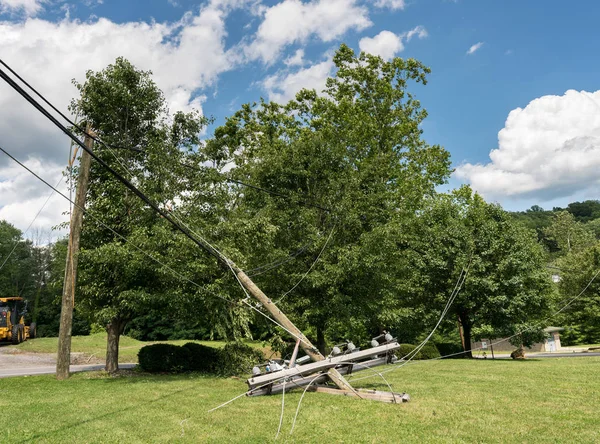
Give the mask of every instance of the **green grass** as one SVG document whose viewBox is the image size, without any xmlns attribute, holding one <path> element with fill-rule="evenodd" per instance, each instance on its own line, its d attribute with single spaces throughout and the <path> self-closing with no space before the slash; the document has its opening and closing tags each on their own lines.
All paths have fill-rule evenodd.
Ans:
<svg viewBox="0 0 600 444">
<path fill-rule="evenodd" d="M 214 347 L 222 347 L 227 343 L 224 341 L 200 341 L 178 340 L 168 341 L 146 342 L 136 340 L 125 336 L 121 336 L 119 347 L 119 363 L 137 363 L 137 355 L 140 348 L 146 345 L 156 343 L 168 343 L 178 345 L 182 345 L 188 342 L 194 342 Z M 106 333 L 99 333 L 87 336 L 73 336 L 71 346 L 73 353 L 84 353 L 86 357 L 92 357 L 102 360 L 105 358 L 107 337 Z M 57 350 L 58 338 L 38 338 L 26 341 L 16 346 L 8 347 L 17 349 L 24 352 L 41 353 L 56 353 Z M 255 342 L 248 342 L 249 345 L 265 350 L 261 343 Z"/>
<path fill-rule="evenodd" d="M 450 360 L 421 362 L 401 368 L 387 375 L 395 390 L 408 392 L 413 398 L 408 404 L 393 405 L 309 392 L 305 397 L 294 435 L 288 436 L 300 393 L 287 393 L 281 440 L 292 442 L 444 442 L 600 442 L 597 408 L 600 397 L 600 359 L 591 357 L 530 360 L 522 362 L 502 360 Z M 277 432 L 282 396 L 243 398 L 210 414 L 208 410 L 243 392 L 246 384 L 242 380 L 213 378 L 195 375 L 161 376 L 136 375 L 113 378 L 97 373 L 75 375 L 69 381 L 58 382 L 51 376 L 5 379 L 0 381 L 0 408 L 5 414 L 5 425 L 0 432 L 0 442 L 96 443 L 135 442 L 271 442 Z M 356 386 L 384 388 L 379 379 L 357 381 Z"/>
</svg>

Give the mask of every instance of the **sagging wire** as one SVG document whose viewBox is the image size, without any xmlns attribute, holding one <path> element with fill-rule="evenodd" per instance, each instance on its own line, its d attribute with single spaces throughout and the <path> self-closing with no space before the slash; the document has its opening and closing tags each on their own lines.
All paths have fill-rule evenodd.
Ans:
<svg viewBox="0 0 600 444">
<path fill-rule="evenodd" d="M 22 234 L 24 237 L 29 231 L 48 203 L 51 198 L 54 194 L 53 190 L 48 196 L 45 201 L 32 220 L 26 229 Z M 16 249 L 21 240 L 17 239 L 13 246 L 13 247 L 0 266 L 0 271 L 3 268 L 12 255 Z M 63 181 L 62 175 L 60 179 L 55 186 L 56 189 Z"/>
<path fill-rule="evenodd" d="M 297 283 L 289 290 L 282 295 L 275 303 L 276 305 L 300 285 L 303 280 L 308 276 L 321 257 L 333 235 L 337 226 L 337 220 L 330 233 L 318 255 L 310 267 Z"/>
</svg>

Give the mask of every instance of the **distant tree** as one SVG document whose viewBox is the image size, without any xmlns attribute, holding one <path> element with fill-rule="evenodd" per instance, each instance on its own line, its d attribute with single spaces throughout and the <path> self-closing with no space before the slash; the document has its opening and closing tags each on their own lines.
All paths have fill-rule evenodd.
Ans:
<svg viewBox="0 0 600 444">
<path fill-rule="evenodd" d="M 594 277 L 600 269 L 600 244 L 596 243 L 594 246 L 572 252 L 559 260 L 558 265 L 561 271 L 561 280 L 559 284 L 561 299 L 557 305 L 562 308 L 566 306 L 561 319 L 565 326 L 576 327 L 579 343 L 600 343 L 600 279 Z"/>
<path fill-rule="evenodd" d="M 581 202 L 573 202 L 568 204 L 566 210 L 573 215 L 576 221 L 585 223 L 590 221 L 596 219 L 600 218 L 600 201 L 596 200 L 588 200 Z"/>
<path fill-rule="evenodd" d="M 581 222 L 577 222 L 572 214 L 566 211 L 561 211 L 555 214 L 551 225 L 544 230 L 544 234 L 551 240 L 555 241 L 559 250 L 563 255 L 573 251 L 579 251 L 592 245 L 596 242 L 594 234 Z"/>
<path fill-rule="evenodd" d="M 14 296 L 22 296 L 28 301 L 33 301 L 36 287 L 35 282 L 35 259 L 33 255 L 33 249 L 31 241 L 23 238 L 21 231 L 6 221 L 0 221 L 0 294 L 3 297 Z"/>
<path fill-rule="evenodd" d="M 466 186 L 452 193 L 430 200 L 427 207 L 420 213 L 404 242 L 413 272 L 409 277 L 414 297 L 407 300 L 409 305 L 423 307 L 422 311 L 439 313 L 449 297 L 463 270 L 468 269 L 467 278 L 447 317 L 451 321 L 459 320 L 463 329 L 467 356 L 471 356 L 471 342 L 474 336 L 493 334 L 498 337 L 516 333 L 544 315 L 550 307 L 551 284 L 550 277 L 544 266 L 544 254 L 532 231 L 513 221 L 510 215 L 499 206 L 487 203 Z M 537 334 L 543 326 L 537 326 Z"/>
</svg>

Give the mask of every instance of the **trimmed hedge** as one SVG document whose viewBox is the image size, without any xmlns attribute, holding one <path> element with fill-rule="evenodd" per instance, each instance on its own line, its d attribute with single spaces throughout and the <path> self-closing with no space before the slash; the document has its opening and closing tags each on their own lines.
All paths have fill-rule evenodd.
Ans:
<svg viewBox="0 0 600 444">
<path fill-rule="evenodd" d="M 219 350 L 215 348 L 191 342 L 190 342 L 183 345 L 182 347 L 188 350 L 190 354 L 189 365 L 188 370 L 206 373 L 213 373 L 218 362 L 219 358 Z"/>
<path fill-rule="evenodd" d="M 438 358 L 441 356 L 435 345 L 432 343 L 427 343 L 421 349 L 413 358 L 412 353 L 416 348 L 416 346 L 411 344 L 401 344 L 399 349 L 396 352 L 398 358 L 403 358 L 409 355 L 408 359 L 418 360 L 433 359 Z"/>
<path fill-rule="evenodd" d="M 436 347 L 442 356 L 449 356 L 445 359 L 453 358 L 454 359 L 461 359 L 466 356 L 463 352 L 462 345 L 455 343 L 449 342 L 447 343 L 436 343 Z"/>
<path fill-rule="evenodd" d="M 153 344 L 142 347 L 138 353 L 138 360 L 140 368 L 145 371 L 153 373 L 163 372 L 168 373 L 177 373 L 193 371 L 224 376 L 237 376 L 250 373 L 253 366 L 265 360 L 263 353 L 245 344 L 237 342 L 238 343 L 227 343 L 223 349 L 218 349 L 194 343 L 186 343 L 183 347 L 170 344 Z"/>
<path fill-rule="evenodd" d="M 190 362 L 190 351 L 186 348 L 170 344 L 152 344 L 141 348 L 138 353 L 138 362 L 143 370 L 149 372 L 181 372 L 189 370 Z"/>
</svg>

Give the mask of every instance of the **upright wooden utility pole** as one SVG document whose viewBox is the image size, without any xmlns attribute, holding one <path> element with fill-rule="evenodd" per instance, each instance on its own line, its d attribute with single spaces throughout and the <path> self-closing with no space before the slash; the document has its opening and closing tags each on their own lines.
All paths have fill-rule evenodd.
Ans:
<svg viewBox="0 0 600 444">
<path fill-rule="evenodd" d="M 69 378 L 73 312 L 79 249 L 85 203 L 89 180 L 91 157 L 87 151 L 83 150 L 81 158 L 77 182 L 75 202 L 70 223 L 70 231 L 63 288 L 59 335 L 56 374 L 57 380 L 63 380 Z M 85 135 L 85 146 L 91 150 L 93 146 L 93 138 Z M 89 123 L 85 131 L 89 134 L 91 130 Z"/>
</svg>

